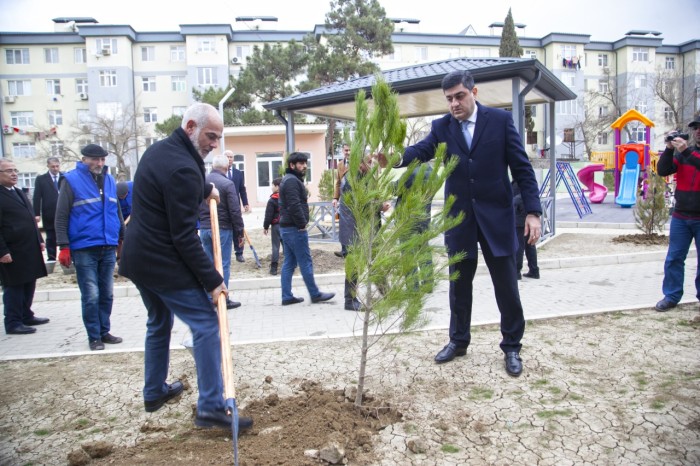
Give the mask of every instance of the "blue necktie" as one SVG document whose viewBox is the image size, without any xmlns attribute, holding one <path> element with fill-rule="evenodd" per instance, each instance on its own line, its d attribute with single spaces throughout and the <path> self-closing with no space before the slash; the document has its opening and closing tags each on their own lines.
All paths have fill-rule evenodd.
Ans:
<svg viewBox="0 0 700 466">
<path fill-rule="evenodd" d="M 472 136 L 469 130 L 469 125 L 472 123 L 468 120 L 467 120 L 463 122 L 462 123 L 462 131 L 464 135 L 466 143 L 468 148 L 471 149 L 472 137 Z"/>
<path fill-rule="evenodd" d="M 56 188 L 57 191 L 58 189 L 58 177 L 52 175 L 53 180 L 55 188 Z"/>
</svg>

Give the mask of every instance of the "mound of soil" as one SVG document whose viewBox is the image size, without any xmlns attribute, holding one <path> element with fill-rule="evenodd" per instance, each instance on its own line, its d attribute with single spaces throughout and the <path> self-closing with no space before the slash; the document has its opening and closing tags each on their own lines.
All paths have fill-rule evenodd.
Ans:
<svg viewBox="0 0 700 466">
<path fill-rule="evenodd" d="M 643 234 L 634 234 L 622 235 L 612 238 L 612 243 L 631 243 L 637 245 L 642 245 L 646 246 L 651 245 L 668 245 L 668 236 L 655 233 L 649 235 Z"/>
</svg>

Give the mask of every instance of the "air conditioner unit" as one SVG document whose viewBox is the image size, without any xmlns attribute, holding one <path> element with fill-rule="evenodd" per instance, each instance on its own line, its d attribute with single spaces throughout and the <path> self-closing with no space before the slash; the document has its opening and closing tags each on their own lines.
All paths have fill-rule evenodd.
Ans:
<svg viewBox="0 0 700 466">
<path fill-rule="evenodd" d="M 16 97 L 11 95 L 7 95 L 9 96 L 4 96 L 4 103 L 11 104 L 11 103 L 15 103 Z"/>
<path fill-rule="evenodd" d="M 8 135 L 13 134 L 14 132 L 13 128 L 10 127 L 6 125 L 4 126 L 3 127 L 3 134 Z"/>
<path fill-rule="evenodd" d="M 240 59 L 238 57 L 234 57 L 231 59 L 231 63 L 234 64 L 238 64 L 240 63 Z"/>
<path fill-rule="evenodd" d="M 88 100 L 88 94 L 86 93 L 79 93 L 78 96 L 80 99 L 81 100 Z"/>
<path fill-rule="evenodd" d="M 101 53 L 103 56 L 107 56 L 111 55 L 111 53 L 110 49 L 104 48 L 106 49 L 102 49 Z"/>
</svg>

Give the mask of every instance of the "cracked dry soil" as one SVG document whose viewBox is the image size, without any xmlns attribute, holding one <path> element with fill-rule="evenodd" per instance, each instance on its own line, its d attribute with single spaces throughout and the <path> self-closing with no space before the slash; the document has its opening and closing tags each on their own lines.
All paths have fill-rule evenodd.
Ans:
<svg viewBox="0 0 700 466">
<path fill-rule="evenodd" d="M 416 332 L 381 342 L 372 349 L 367 386 L 372 408 L 357 414 L 344 396 L 357 381 L 359 340 L 352 338 L 235 346 L 233 351 L 239 410 L 256 418 L 253 430 L 239 438 L 240 465 L 305 465 L 322 464 L 302 453 L 333 441 L 344 447 L 347 463 L 354 465 L 431 465 L 485 464 L 494 465 L 631 464 L 700 465 L 700 364 L 697 357 L 700 317 L 697 302 L 663 313 L 647 309 L 528 323 L 522 353 L 525 369 L 521 378 L 508 378 L 503 368 L 499 328 L 492 326 L 473 328 L 473 341 L 467 356 L 441 366 L 433 363 L 434 354 L 444 343 L 445 331 Z M 0 465 L 66 465 L 69 453 L 84 450 L 110 452 L 106 457 L 91 459 L 87 454 L 76 455 L 91 465 L 232 465 L 231 435 L 223 431 L 195 429 L 190 418 L 196 399 L 196 378 L 193 360 L 187 351 L 175 350 L 171 358 L 171 378 L 186 377 L 190 386 L 180 399 L 153 414 L 144 413 L 141 395 L 143 356 L 140 352 L 0 363 Z"/>
</svg>

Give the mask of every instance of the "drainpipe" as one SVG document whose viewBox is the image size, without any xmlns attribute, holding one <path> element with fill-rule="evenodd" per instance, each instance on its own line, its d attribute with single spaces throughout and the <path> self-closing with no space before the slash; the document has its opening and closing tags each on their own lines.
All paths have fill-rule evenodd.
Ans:
<svg viewBox="0 0 700 466">
<path fill-rule="evenodd" d="M 285 147 L 287 155 L 288 154 L 294 151 L 295 143 L 294 124 L 293 117 L 293 113 L 289 110 L 289 120 L 285 119 L 279 109 L 275 110 L 275 114 L 276 118 L 282 122 L 285 126 L 285 130 L 286 136 L 285 140 L 286 142 Z"/>
<path fill-rule="evenodd" d="M 218 108 L 220 116 L 222 120 L 222 122 L 224 121 L 224 117 L 223 106 L 224 102 L 227 101 L 232 94 L 235 90 L 235 87 L 231 87 L 229 90 L 219 102 L 218 104 Z M 225 150 L 225 135 L 222 134 L 221 145 L 221 154 L 223 154 Z"/>
</svg>

